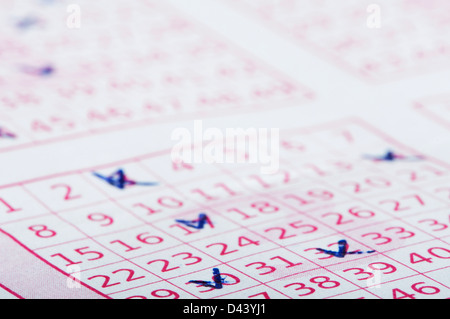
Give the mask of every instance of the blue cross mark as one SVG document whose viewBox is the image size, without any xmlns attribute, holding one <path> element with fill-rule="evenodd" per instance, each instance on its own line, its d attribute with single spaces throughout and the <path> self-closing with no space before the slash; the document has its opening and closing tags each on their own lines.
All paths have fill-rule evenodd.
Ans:
<svg viewBox="0 0 450 319">
<path fill-rule="evenodd" d="M 109 176 L 104 176 L 98 173 L 94 172 L 93 174 L 111 185 L 120 189 L 124 189 L 129 186 L 137 185 L 144 186 L 151 186 L 158 185 L 158 183 L 156 182 L 139 182 L 129 179 L 128 178 L 125 174 L 123 170 L 124 169 L 118 169 L 116 172 Z"/>
<path fill-rule="evenodd" d="M 0 127 L 0 138 L 15 138 L 16 136 L 16 135 L 3 128 Z"/>
<path fill-rule="evenodd" d="M 175 220 L 176 222 L 181 223 L 187 226 L 197 229 L 203 229 L 206 223 L 212 228 L 214 227 L 211 221 L 208 216 L 204 213 L 200 213 L 197 219 L 189 221 L 190 220 L 181 220 L 179 219 Z"/>
<path fill-rule="evenodd" d="M 356 250 L 358 251 L 348 251 L 349 246 L 346 240 L 339 240 L 338 243 L 339 247 L 338 251 L 334 251 L 322 249 L 323 248 L 315 248 L 318 250 L 327 254 L 332 255 L 339 258 L 343 258 L 348 254 L 355 254 L 372 253 L 376 252 L 375 250 L 363 252 L 363 251 Z"/>
<path fill-rule="evenodd" d="M 387 161 L 406 160 L 420 160 L 424 159 L 424 157 L 420 155 L 414 156 L 406 156 L 399 154 L 396 153 L 390 150 L 389 150 L 383 155 L 379 156 L 365 155 L 364 158 L 373 160 L 374 161 Z"/>
<path fill-rule="evenodd" d="M 218 268 L 213 268 L 213 282 L 209 281 L 193 280 L 188 281 L 194 283 L 195 283 L 205 287 L 208 287 L 218 289 L 222 289 L 225 278 L 222 278 L 220 272 Z"/>
</svg>

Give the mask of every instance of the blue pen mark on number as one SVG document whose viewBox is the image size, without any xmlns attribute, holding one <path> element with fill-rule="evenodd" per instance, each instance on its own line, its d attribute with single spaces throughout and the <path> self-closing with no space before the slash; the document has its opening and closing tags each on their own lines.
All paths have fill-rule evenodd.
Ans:
<svg viewBox="0 0 450 319">
<path fill-rule="evenodd" d="M 55 70 L 53 66 L 49 65 L 44 65 L 46 66 L 38 67 L 24 66 L 21 68 L 23 72 L 29 75 L 31 75 L 41 77 L 47 77 L 55 73 Z"/>
<path fill-rule="evenodd" d="M 363 252 L 363 251 L 356 250 L 358 251 L 348 251 L 348 246 L 349 246 L 346 240 L 341 240 L 337 242 L 339 247 L 338 251 L 324 250 L 326 249 L 319 248 L 315 248 L 318 250 L 327 254 L 332 255 L 339 258 L 343 258 L 348 254 L 355 254 L 372 253 L 376 252 L 375 250 Z"/>
<path fill-rule="evenodd" d="M 28 16 L 21 19 L 16 23 L 16 27 L 20 29 L 25 30 L 30 28 L 40 23 L 40 20 L 37 18 L 32 16 Z"/>
<path fill-rule="evenodd" d="M 188 281 L 191 283 L 195 283 L 205 287 L 208 287 L 218 289 L 222 289 L 223 287 L 223 283 L 225 283 L 225 279 L 227 278 L 222 278 L 222 277 L 218 268 L 213 268 L 213 282 L 209 281 L 193 280 Z"/>
<path fill-rule="evenodd" d="M 0 127 L 0 138 L 16 138 L 16 135 L 9 131 L 5 129 Z"/>
<path fill-rule="evenodd" d="M 42 76 L 48 76 L 54 73 L 55 70 L 54 69 L 52 66 L 45 66 L 39 69 L 38 70 L 38 74 Z"/>
<path fill-rule="evenodd" d="M 176 222 L 181 223 L 187 226 L 197 229 L 203 229 L 206 223 L 207 224 L 212 228 L 214 228 L 214 227 L 211 221 L 208 216 L 204 213 L 200 213 L 198 219 L 193 220 L 189 221 L 190 220 L 178 220 L 180 219 L 175 220 Z"/>
<path fill-rule="evenodd" d="M 93 174 L 97 177 L 105 181 L 111 185 L 120 189 L 124 189 L 129 186 L 139 185 L 140 186 L 154 186 L 159 184 L 156 182 L 139 182 L 129 179 L 124 172 L 123 169 L 119 169 L 111 175 L 109 176 L 104 176 L 98 173 L 94 172 Z"/>
<path fill-rule="evenodd" d="M 394 151 L 388 150 L 385 154 L 380 156 L 366 155 L 363 156 L 364 158 L 373 160 L 374 161 L 393 161 L 402 160 L 411 161 L 420 160 L 424 159 L 424 157 L 419 155 L 415 156 L 406 156 L 399 154 L 392 152 Z"/>
</svg>

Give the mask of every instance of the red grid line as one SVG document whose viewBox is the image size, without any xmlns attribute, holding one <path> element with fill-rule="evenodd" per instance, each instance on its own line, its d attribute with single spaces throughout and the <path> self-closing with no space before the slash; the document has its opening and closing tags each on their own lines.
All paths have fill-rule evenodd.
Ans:
<svg viewBox="0 0 450 319">
<path fill-rule="evenodd" d="M 25 298 L 19 294 L 10 289 L 4 285 L 0 283 L 0 287 L 5 290 L 19 299 L 27 299 Z"/>
</svg>

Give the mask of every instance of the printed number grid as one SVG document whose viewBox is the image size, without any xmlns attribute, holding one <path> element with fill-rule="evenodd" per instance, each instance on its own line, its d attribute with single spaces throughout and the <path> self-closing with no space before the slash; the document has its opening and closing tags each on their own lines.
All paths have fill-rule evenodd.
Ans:
<svg viewBox="0 0 450 319">
<path fill-rule="evenodd" d="M 241 12 L 258 17 L 266 25 L 282 34 L 287 35 L 301 46 L 309 49 L 346 70 L 371 82 L 388 81 L 393 78 L 408 76 L 448 66 L 448 61 L 450 44 L 445 35 L 450 28 L 448 16 L 449 3 L 445 0 L 425 1 L 403 0 L 394 2 L 385 0 L 374 3 L 357 1 L 338 1 L 326 0 L 322 1 L 294 0 L 247 0 L 243 1 L 233 0 L 224 0 L 225 4 L 230 4 Z M 380 28 L 370 27 L 370 23 L 374 23 L 376 11 L 379 13 Z M 378 6 L 374 10 L 373 5 Z"/>
<path fill-rule="evenodd" d="M 383 154 L 388 148 L 405 156 L 418 155 L 413 150 L 400 144 L 359 119 L 348 119 L 317 127 L 281 132 L 280 170 L 274 175 L 261 175 L 257 166 L 246 164 L 203 164 L 173 163 L 168 152 L 148 155 L 126 161 L 11 185 L 0 187 L 1 230 L 55 267 L 110 298 L 337 298 L 448 298 L 450 282 L 448 274 L 450 254 L 450 170 L 448 165 L 429 158 L 418 160 L 374 161 L 364 156 Z M 133 186 L 119 189 L 94 176 L 93 172 L 109 175 L 121 167 L 128 177 L 139 182 L 158 181 L 158 186 Z M 315 249 L 337 250 L 337 241 L 347 240 L 349 251 L 376 252 L 346 255 L 341 259 Z M 191 280 L 212 281 L 212 268 L 218 268 L 224 281 L 222 290 L 190 282 Z M 197 220 L 199 213 L 206 213 L 212 224 L 200 229 L 189 227 L 175 220 Z"/>
<path fill-rule="evenodd" d="M 66 17 L 66 5 L 60 2 L 35 8 L 19 5 L 0 14 L 6 15 L 4 21 L 10 21 L 0 36 L 4 46 L 0 47 L 2 54 L 0 73 L 0 128 L 14 134 L 15 139 L 1 139 L 0 152 L 52 141 L 80 137 L 105 131 L 184 119 L 229 113 L 238 110 L 255 111 L 281 104 L 288 105 L 292 100 L 296 106 L 312 99 L 312 91 L 293 81 L 206 27 L 172 7 L 159 1 L 117 2 L 103 1 L 79 1 L 82 17 L 80 29 L 69 29 L 62 18 Z M 9 13 L 25 19 L 31 12 L 37 12 L 35 18 L 43 22 L 26 30 L 18 29 Z M 40 68 L 49 65 L 54 69 L 53 74 L 42 76 L 23 72 L 22 67 Z M 14 6 L 5 2 L 2 6 Z"/>
</svg>

